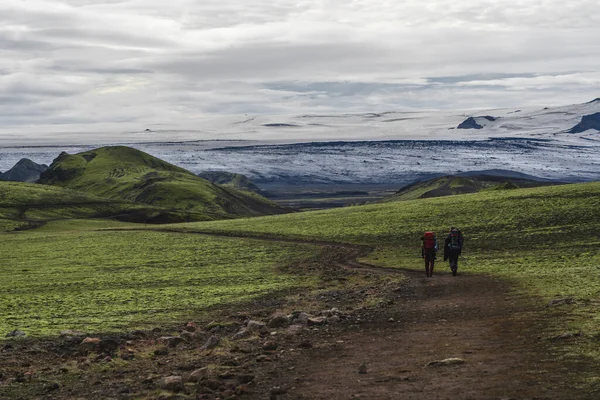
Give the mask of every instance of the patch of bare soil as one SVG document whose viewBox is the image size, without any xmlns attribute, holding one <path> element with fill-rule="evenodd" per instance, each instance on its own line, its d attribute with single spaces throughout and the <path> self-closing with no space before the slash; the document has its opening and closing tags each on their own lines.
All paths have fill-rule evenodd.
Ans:
<svg viewBox="0 0 600 400">
<path fill-rule="evenodd" d="M 598 367 L 586 359 L 568 359 L 557 354 L 556 344 L 539 336 L 548 314 L 531 299 L 515 296 L 506 282 L 483 276 L 463 274 L 453 277 L 447 267 L 438 265 L 435 276 L 427 279 L 424 272 L 389 270 L 360 264 L 354 260 L 367 251 L 364 247 L 342 246 L 323 243 L 327 250 L 320 258 L 289 267 L 298 273 L 319 273 L 328 288 L 315 293 L 284 293 L 233 307 L 223 307 L 210 311 L 210 318 L 174 327 L 89 338 L 77 332 L 68 332 L 60 338 L 47 341 L 19 340 L 5 343 L 0 351 L 0 398 L 38 399 L 374 399 L 600 399 L 600 392 L 582 384 L 580 373 Z"/>
</svg>

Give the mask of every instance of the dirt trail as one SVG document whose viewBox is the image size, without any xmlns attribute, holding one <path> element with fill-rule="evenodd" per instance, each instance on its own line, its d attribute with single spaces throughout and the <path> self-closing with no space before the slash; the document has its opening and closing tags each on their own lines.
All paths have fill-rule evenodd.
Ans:
<svg viewBox="0 0 600 400">
<path fill-rule="evenodd" d="M 272 379 L 263 385 L 284 388 L 286 393 L 271 398 L 287 399 L 596 399 L 600 393 L 576 388 L 580 370 L 590 370 L 584 359 L 577 362 L 559 361 L 550 352 L 550 343 L 538 335 L 546 317 L 532 299 L 509 294 L 510 286 L 507 282 L 487 276 L 466 274 L 453 277 L 446 263 L 438 263 L 434 277 L 426 278 L 424 271 L 404 270 L 362 264 L 356 260 L 372 251 L 370 247 L 326 242 L 252 237 L 256 239 L 337 247 L 346 250 L 344 257 L 336 262 L 338 267 L 370 273 L 405 274 L 408 281 L 399 289 L 390 294 L 389 305 L 380 309 L 356 311 L 345 324 L 314 330 L 310 336 L 314 348 L 301 352 L 284 350 L 268 372 Z M 448 366 L 427 366 L 429 362 L 459 357 L 461 364 Z M 367 373 L 359 373 L 360 364 L 366 365 Z M 226 234 L 221 236 L 244 237 Z"/>
</svg>

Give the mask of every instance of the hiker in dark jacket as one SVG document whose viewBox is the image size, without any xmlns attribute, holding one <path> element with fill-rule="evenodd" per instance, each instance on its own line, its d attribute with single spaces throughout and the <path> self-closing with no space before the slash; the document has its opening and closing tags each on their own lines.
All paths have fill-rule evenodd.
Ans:
<svg viewBox="0 0 600 400">
<path fill-rule="evenodd" d="M 432 277 L 436 256 L 437 251 L 439 248 L 437 240 L 435 234 L 432 232 L 425 232 L 424 236 L 420 239 L 423 241 L 422 248 L 422 257 L 425 261 L 426 277 Z"/>
<path fill-rule="evenodd" d="M 461 254 L 463 246 L 463 241 L 464 241 L 462 233 L 456 227 L 452 227 L 448 235 L 445 240 L 444 251 L 444 261 L 449 260 L 449 264 L 452 271 L 452 275 L 455 276 L 457 275 L 458 259 Z"/>
</svg>

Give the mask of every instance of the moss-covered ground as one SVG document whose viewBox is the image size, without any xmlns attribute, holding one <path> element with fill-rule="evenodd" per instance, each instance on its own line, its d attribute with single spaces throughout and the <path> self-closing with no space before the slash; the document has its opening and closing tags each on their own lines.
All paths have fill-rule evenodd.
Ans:
<svg viewBox="0 0 600 400">
<path fill-rule="evenodd" d="M 86 220 L 49 224 L 40 230 L 3 234 L 0 241 L 0 252 L 2 256 L 0 288 L 0 335 L 4 336 L 13 330 L 20 329 L 32 336 L 56 335 L 63 330 L 78 330 L 88 332 L 117 332 L 131 329 L 173 324 L 198 315 L 212 306 L 245 301 L 261 296 L 294 288 L 314 286 L 315 278 L 289 274 L 279 269 L 295 260 L 312 257 L 318 250 L 311 246 L 275 244 L 254 240 L 217 238 L 200 235 L 187 235 L 152 232 L 120 232 L 110 231 L 96 232 L 88 229 L 107 228 L 115 223 L 96 221 L 90 225 Z"/>
</svg>

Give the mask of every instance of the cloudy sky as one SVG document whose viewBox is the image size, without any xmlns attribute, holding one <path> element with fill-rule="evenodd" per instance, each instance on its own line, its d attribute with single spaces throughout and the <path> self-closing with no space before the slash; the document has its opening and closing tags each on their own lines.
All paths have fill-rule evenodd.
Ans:
<svg viewBox="0 0 600 400">
<path fill-rule="evenodd" d="M 195 128 L 198 121 L 211 114 L 280 114 L 401 110 L 408 109 L 459 109 L 537 105 L 561 105 L 588 101 L 600 96 L 600 0 L 296 0 L 0 0 L 0 132 L 83 129 L 88 131 L 161 125 Z"/>
</svg>

